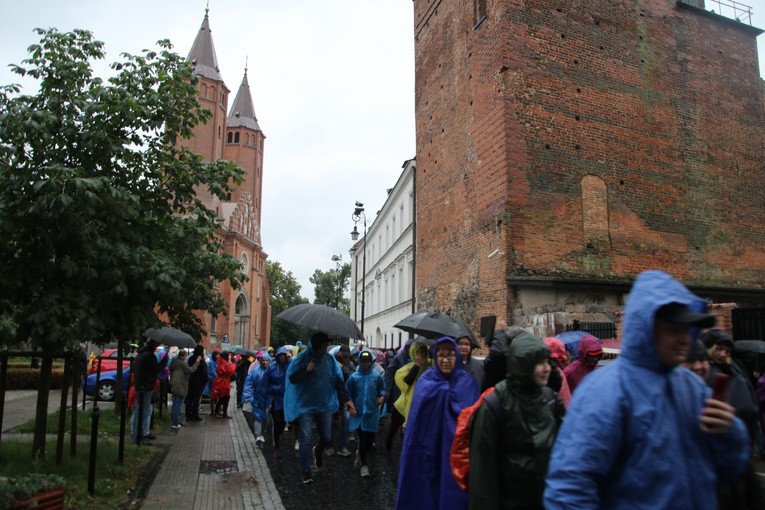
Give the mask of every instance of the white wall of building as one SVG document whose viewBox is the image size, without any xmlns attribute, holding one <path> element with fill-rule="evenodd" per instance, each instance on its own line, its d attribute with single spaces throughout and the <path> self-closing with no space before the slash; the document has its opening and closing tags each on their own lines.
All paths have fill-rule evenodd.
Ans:
<svg viewBox="0 0 765 510">
<path fill-rule="evenodd" d="M 356 297 L 351 300 L 350 316 L 362 327 L 362 282 L 364 290 L 364 310 L 363 331 L 367 346 L 381 349 L 396 348 L 407 340 L 409 334 L 392 326 L 413 312 L 413 288 L 414 266 L 413 236 L 414 224 L 414 182 L 415 160 L 409 160 L 404 163 L 402 172 L 394 187 L 390 190 L 387 200 L 374 220 L 367 219 L 368 225 L 366 239 L 360 237 L 351 248 L 351 295 Z M 362 259 L 366 241 L 366 262 Z M 363 225 L 358 223 L 358 229 L 363 234 Z M 362 270 L 365 265 L 366 273 Z"/>
</svg>

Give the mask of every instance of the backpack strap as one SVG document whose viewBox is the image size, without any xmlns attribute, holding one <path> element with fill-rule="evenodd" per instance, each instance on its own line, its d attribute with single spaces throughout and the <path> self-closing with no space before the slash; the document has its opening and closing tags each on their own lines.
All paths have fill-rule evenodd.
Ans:
<svg viewBox="0 0 765 510">
<path fill-rule="evenodd" d="M 501 406 L 499 398 L 496 393 L 496 391 L 492 391 L 484 397 L 484 402 L 485 402 L 495 418 L 501 418 Z"/>
</svg>

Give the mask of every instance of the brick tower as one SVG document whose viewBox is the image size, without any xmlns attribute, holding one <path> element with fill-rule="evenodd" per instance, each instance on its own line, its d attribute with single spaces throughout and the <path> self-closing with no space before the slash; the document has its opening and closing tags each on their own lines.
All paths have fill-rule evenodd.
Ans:
<svg viewBox="0 0 765 510">
<path fill-rule="evenodd" d="M 713 302 L 765 303 L 765 199 L 762 176 L 765 165 L 765 88 L 758 72 L 756 38 L 761 29 L 702 9 L 704 2 L 665 0 L 616 1 L 612 0 L 414 0 L 416 86 L 417 168 L 417 308 L 447 310 L 463 318 L 477 330 L 481 317 L 493 315 L 545 335 L 558 333 L 572 321 L 613 321 L 634 276 L 645 269 L 664 268 Z"/>
<path fill-rule="evenodd" d="M 249 279 L 239 290 L 232 289 L 228 282 L 220 282 L 218 289 L 228 304 L 228 315 L 213 317 L 206 313 L 201 316 L 209 334 L 205 341 L 208 347 L 223 347 L 238 344 L 252 349 L 267 344 L 270 327 L 270 292 L 265 269 L 266 256 L 262 248 L 260 232 L 264 135 L 258 124 L 249 87 L 246 69 L 229 115 L 227 111 L 229 90 L 220 75 L 207 12 L 187 59 L 196 65 L 200 105 L 213 113 L 212 118 L 207 123 L 196 126 L 193 137 L 184 142 L 186 146 L 209 161 L 223 159 L 231 161 L 246 171 L 244 183 L 238 187 L 224 203 L 211 195 L 207 189 L 198 189 L 197 194 L 207 207 L 215 211 L 224 222 L 217 234 L 226 252 L 240 260 Z"/>
</svg>

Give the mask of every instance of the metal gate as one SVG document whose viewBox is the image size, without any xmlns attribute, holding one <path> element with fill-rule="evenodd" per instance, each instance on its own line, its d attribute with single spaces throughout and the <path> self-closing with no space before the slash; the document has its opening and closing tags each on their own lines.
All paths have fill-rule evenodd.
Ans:
<svg viewBox="0 0 765 510">
<path fill-rule="evenodd" d="M 617 331 L 616 324 L 612 322 L 585 322 L 574 320 L 572 325 L 570 326 L 569 330 L 574 331 L 585 331 L 600 339 L 609 339 L 616 338 Z"/>
</svg>

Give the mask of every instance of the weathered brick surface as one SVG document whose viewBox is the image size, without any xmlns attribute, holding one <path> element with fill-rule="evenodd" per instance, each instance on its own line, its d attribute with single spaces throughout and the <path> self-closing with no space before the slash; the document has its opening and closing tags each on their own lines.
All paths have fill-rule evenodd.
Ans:
<svg viewBox="0 0 765 510">
<path fill-rule="evenodd" d="M 462 0 L 414 0 L 417 146 L 417 288 L 419 309 L 437 308 L 457 313 L 476 326 L 481 315 L 513 318 L 513 308 L 524 305 L 505 282 L 507 276 L 603 281 L 628 280 L 642 270 L 661 267 L 686 282 L 716 288 L 759 288 L 765 283 L 765 205 L 761 175 L 765 165 L 765 113 L 762 82 L 758 73 L 755 32 L 745 26 L 677 7 L 674 0 L 629 1 L 625 0 L 489 0 L 486 19 L 476 25 L 473 2 Z"/>
</svg>

